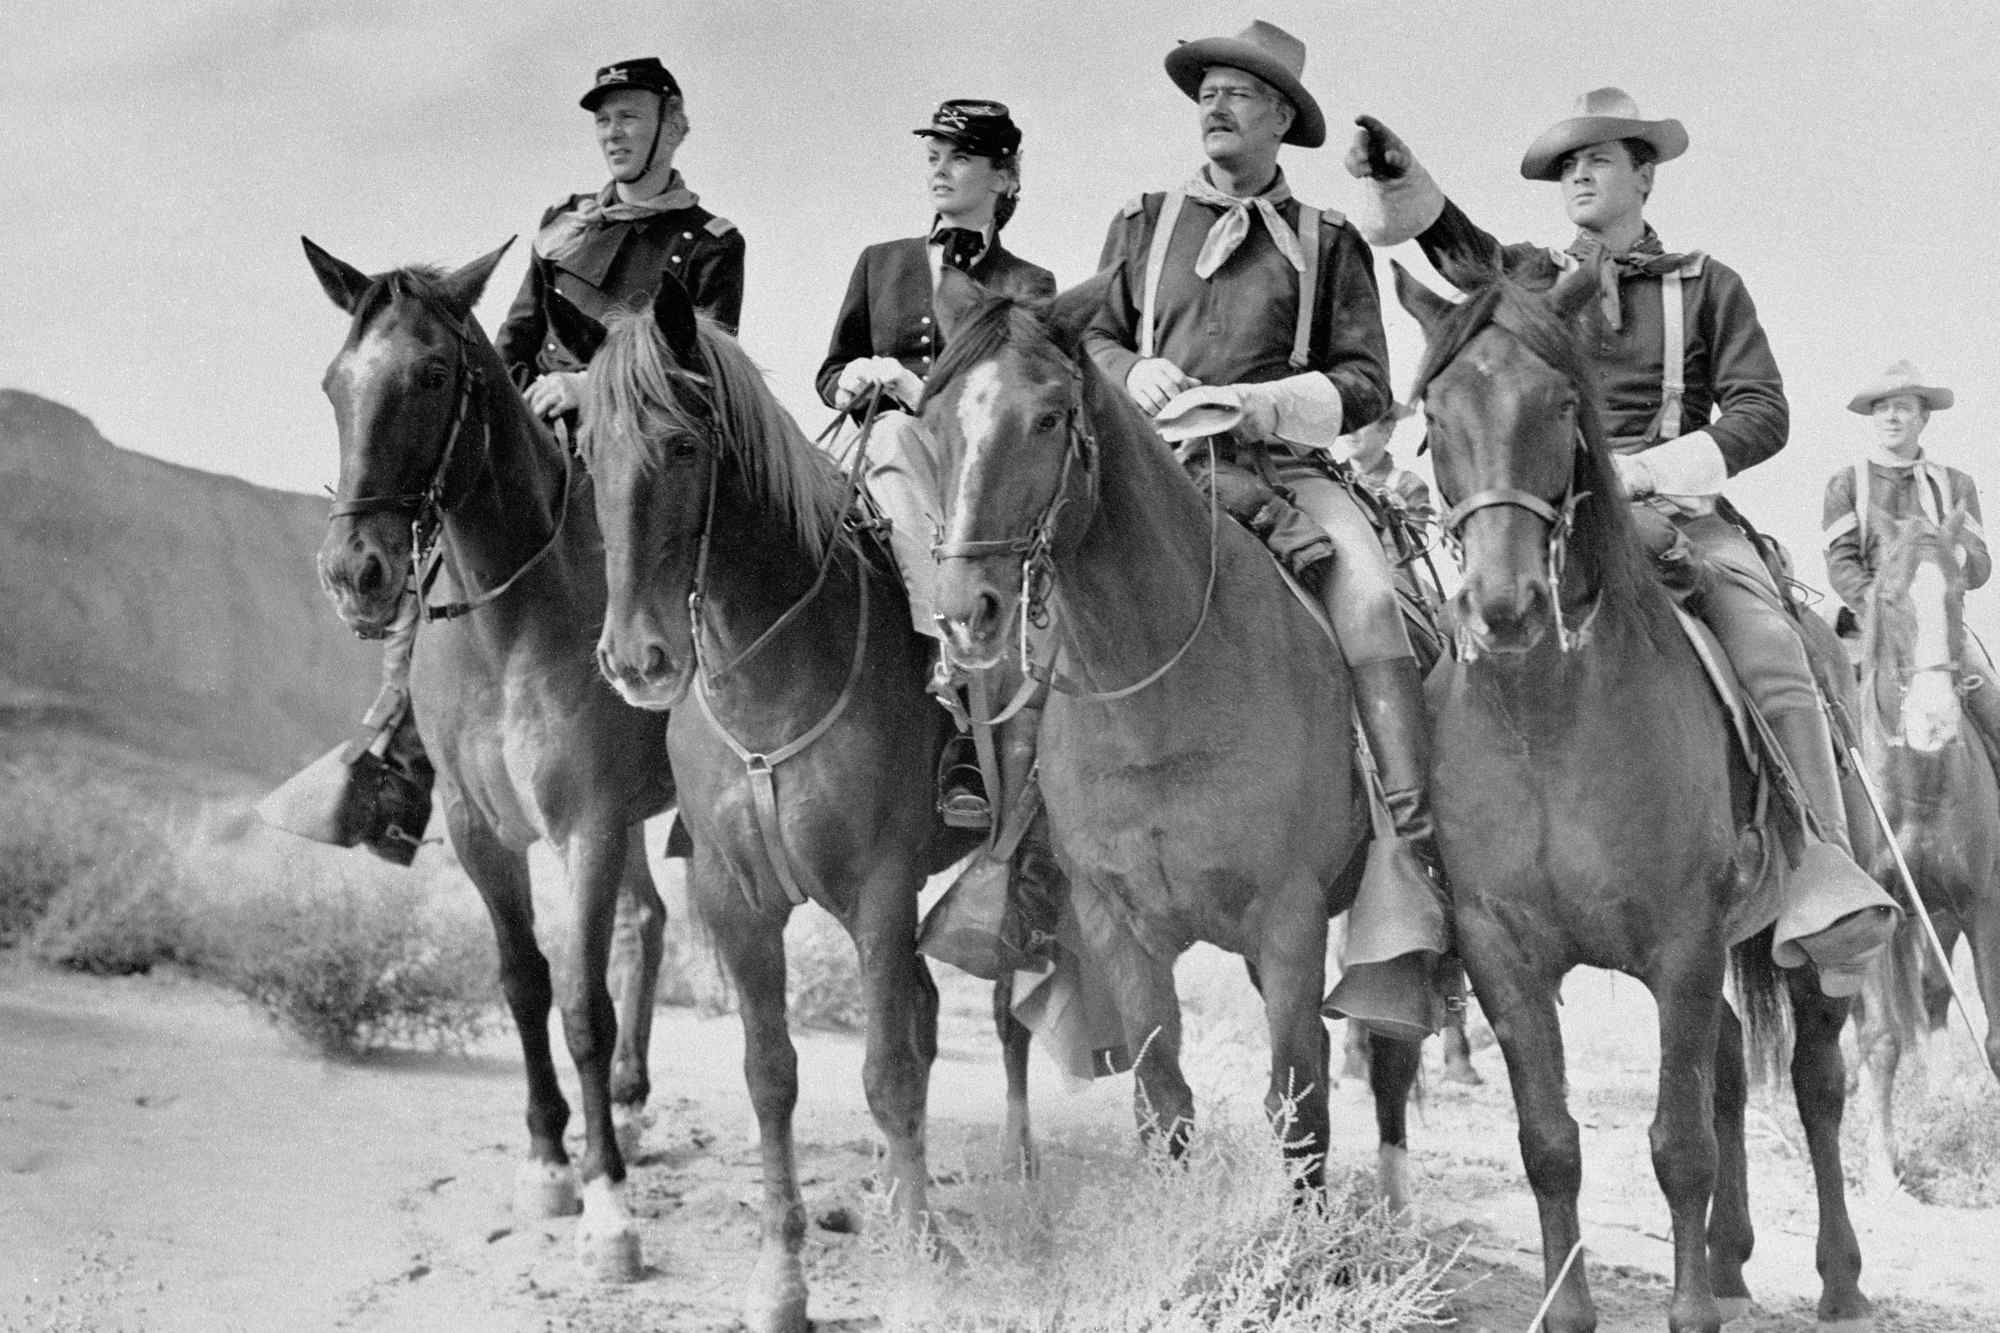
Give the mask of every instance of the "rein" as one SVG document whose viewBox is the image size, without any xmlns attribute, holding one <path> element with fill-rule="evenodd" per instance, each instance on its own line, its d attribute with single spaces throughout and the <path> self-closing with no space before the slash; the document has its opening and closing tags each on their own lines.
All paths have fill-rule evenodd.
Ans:
<svg viewBox="0 0 2000 1333">
<path fill-rule="evenodd" d="M 387 511 L 409 514 L 418 566 L 417 597 L 426 598 L 443 565 L 445 552 L 444 521 L 456 503 L 445 498 L 446 483 L 474 403 L 484 388 L 484 377 L 470 355 L 474 343 L 465 321 L 447 316 L 426 300 L 425 307 L 440 317 L 454 335 L 458 356 L 454 377 L 457 388 L 454 411 L 437 463 L 423 489 L 414 492 L 345 498 L 335 495 L 327 521 Z M 428 622 L 459 618 L 503 596 L 554 549 L 566 526 L 573 487 L 574 453 L 559 436 L 564 458 L 562 491 L 552 532 L 542 545 L 502 582 L 465 600 L 441 604 L 420 601 L 420 616 Z M 481 472 L 491 473 L 493 426 L 490 414 L 482 414 Z"/>
</svg>

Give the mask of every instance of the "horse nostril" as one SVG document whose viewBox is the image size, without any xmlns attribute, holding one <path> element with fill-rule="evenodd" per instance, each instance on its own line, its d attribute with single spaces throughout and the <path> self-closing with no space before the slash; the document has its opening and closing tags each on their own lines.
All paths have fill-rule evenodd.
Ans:
<svg viewBox="0 0 2000 1333">
<path fill-rule="evenodd" d="M 386 569 L 380 560 L 371 554 L 364 561 L 355 583 L 356 592 L 364 596 L 374 596 L 386 586 Z"/>
<path fill-rule="evenodd" d="M 974 635 L 982 635 L 988 632 L 997 624 L 1000 613 L 1000 600 L 992 591 L 981 591 L 974 599 L 972 610 L 967 620 L 967 630 Z"/>
<path fill-rule="evenodd" d="M 654 643 L 647 646 L 643 659 L 643 677 L 647 679 L 656 679 L 667 674 L 669 666 L 667 654 L 659 644 Z"/>
</svg>

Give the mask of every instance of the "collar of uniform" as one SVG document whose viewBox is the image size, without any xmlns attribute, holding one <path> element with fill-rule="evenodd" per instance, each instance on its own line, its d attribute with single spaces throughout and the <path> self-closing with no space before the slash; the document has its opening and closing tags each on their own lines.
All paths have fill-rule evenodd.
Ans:
<svg viewBox="0 0 2000 1333">
<path fill-rule="evenodd" d="M 943 244 L 942 235 L 946 230 L 972 230 L 968 228 L 956 228 L 946 222 L 940 217 L 934 217 L 933 225 L 927 237 L 927 246 L 934 251 L 940 250 Z M 990 255 L 995 247 L 997 238 L 997 228 L 990 223 L 980 230 L 984 240 L 984 245 L 974 260 L 975 265 Z"/>
</svg>

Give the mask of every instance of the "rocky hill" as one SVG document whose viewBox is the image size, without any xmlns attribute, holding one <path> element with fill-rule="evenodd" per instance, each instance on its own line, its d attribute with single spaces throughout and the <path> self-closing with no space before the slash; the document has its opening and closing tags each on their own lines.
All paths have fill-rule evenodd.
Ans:
<svg viewBox="0 0 2000 1333">
<path fill-rule="evenodd" d="M 312 558 L 325 526 L 326 502 L 160 461 L 111 445 L 80 413 L 29 393 L 0 389 L 0 726 L 56 723 L 84 727 L 139 747 L 260 778 L 278 778 L 348 734 L 378 680 L 379 647 L 357 641 L 339 624 L 316 582 Z"/>
</svg>

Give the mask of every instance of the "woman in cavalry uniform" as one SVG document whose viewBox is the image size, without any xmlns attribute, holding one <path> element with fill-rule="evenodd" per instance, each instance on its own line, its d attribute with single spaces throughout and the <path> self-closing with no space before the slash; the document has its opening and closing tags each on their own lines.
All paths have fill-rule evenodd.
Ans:
<svg viewBox="0 0 2000 1333">
<path fill-rule="evenodd" d="M 933 546 L 941 510 L 935 442 L 915 416 L 925 378 L 943 350 L 932 302 L 943 269 L 957 268 L 987 288 L 1018 298 L 1047 299 L 1057 291 L 1052 273 L 1007 251 L 1000 238 L 1019 201 L 1021 133 L 1004 103 L 957 98 L 939 105 L 930 124 L 912 132 L 924 141 L 923 174 L 932 217 L 927 234 L 869 245 L 855 265 L 815 386 L 826 404 L 862 419 L 872 404 L 877 412 L 865 443 L 865 479 L 870 496 L 889 522 L 889 544 L 908 593 L 912 622 L 920 633 L 936 639 Z M 1042 968 L 1057 915 L 1056 877 L 1042 816 L 1036 815 L 1011 859 L 977 857 L 952 893 L 962 910 L 933 912 L 923 943 L 927 953 L 982 975 Z M 1032 701 L 1001 726 L 997 742 L 1000 792 L 984 792 L 970 739 L 962 736 L 947 750 L 939 805 L 947 821 L 959 827 L 989 827 L 1003 800 L 1010 806 L 1029 777 L 1041 707 Z M 945 923 L 1003 920 L 1000 937 L 958 940 Z M 1011 882 L 1017 909 L 1003 913 Z M 940 682 L 952 707 L 956 694 Z"/>
<path fill-rule="evenodd" d="M 1823 535 L 1829 580 L 1844 604 L 1839 627 L 1847 634 L 1865 611 L 1881 548 L 1896 522 L 1919 514 L 1941 524 L 1955 509 L 1963 511 L 1959 545 L 1968 590 L 1984 586 L 1993 566 L 1983 533 L 1977 487 L 1967 473 L 1929 459 L 1920 443 L 1933 413 L 1954 406 L 1952 390 L 1932 385 L 1912 363 L 1903 359 L 1890 367 L 1849 400 L 1848 411 L 1871 417 L 1877 438 L 1869 457 L 1830 475 L 1824 497 Z M 1968 653 L 1961 664 L 1969 687 L 1961 691 L 1964 706 L 2000 772 L 2000 684 L 1983 652 Z"/>
<path fill-rule="evenodd" d="M 1691 545 L 1715 572 L 1701 612 L 1778 740 L 1825 837 L 1810 841 L 1798 869 L 1787 878 L 1773 955 L 1785 967 L 1815 963 L 1829 993 L 1851 993 L 1868 963 L 1893 935 L 1899 909 L 1852 859 L 1829 731 L 1801 640 L 1751 539 L 1717 507 L 1727 478 L 1777 453 L 1787 443 L 1789 411 L 1777 366 L 1747 290 L 1733 269 L 1699 252 L 1668 253 L 1642 214 L 1659 164 L 1685 152 L 1689 138 L 1678 120 L 1646 120 L 1623 90 L 1602 87 L 1580 97 L 1574 112 L 1533 141 L 1519 167 L 1524 178 L 1558 183 L 1576 236 L 1565 249 L 1500 244 L 1448 200 L 1399 138 L 1373 117 L 1359 117 L 1346 165 L 1371 186 L 1363 229 L 1377 246 L 1415 238 L 1442 275 L 1465 286 L 1501 267 L 1528 286 L 1546 285 L 1578 264 L 1598 265 L 1604 321 L 1596 361 L 1606 433 L 1616 450 L 1619 475 L 1645 526 Z"/>
</svg>

